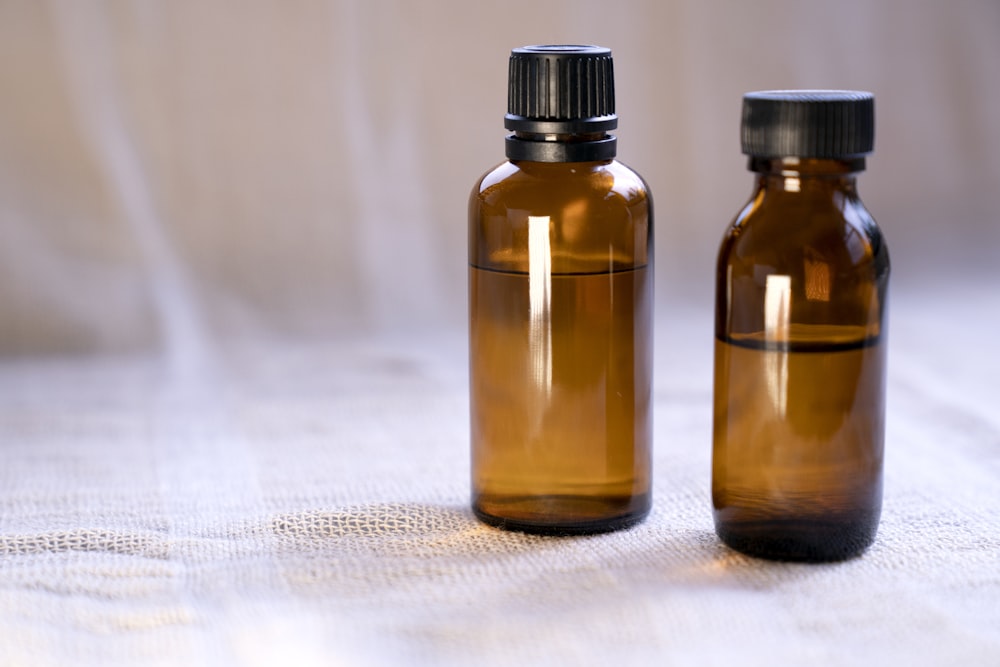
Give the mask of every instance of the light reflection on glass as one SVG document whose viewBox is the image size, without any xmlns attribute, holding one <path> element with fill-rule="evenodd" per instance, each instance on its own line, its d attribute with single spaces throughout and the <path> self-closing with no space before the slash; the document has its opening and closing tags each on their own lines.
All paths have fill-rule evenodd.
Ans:
<svg viewBox="0 0 1000 667">
<path fill-rule="evenodd" d="M 529 341 L 532 363 L 532 379 L 536 387 L 540 388 L 546 396 L 550 394 L 552 382 L 551 333 L 551 255 L 550 222 L 549 216 L 528 216 L 529 303 Z"/>
<path fill-rule="evenodd" d="M 560 213 L 560 219 L 559 232 L 563 240 L 570 243 L 582 242 L 590 227 L 592 217 L 588 199 L 580 198 L 565 203 Z"/>
<path fill-rule="evenodd" d="M 764 330 L 765 340 L 773 350 L 767 357 L 766 366 L 768 393 L 777 413 L 784 417 L 787 409 L 788 357 L 787 345 L 789 338 L 791 299 L 791 277 L 786 275 L 768 275 L 766 279 L 764 301 Z"/>
<path fill-rule="evenodd" d="M 807 252 L 804 260 L 805 292 L 807 300 L 829 302 L 832 281 L 829 263 L 818 257 L 811 257 L 810 254 L 816 254 Z"/>
<path fill-rule="evenodd" d="M 726 305 L 725 318 L 725 331 L 729 332 L 732 331 L 732 326 L 731 322 L 732 318 L 733 300 L 733 267 L 731 264 L 726 267 L 726 277 L 725 286 L 726 292 L 725 301 Z"/>
</svg>

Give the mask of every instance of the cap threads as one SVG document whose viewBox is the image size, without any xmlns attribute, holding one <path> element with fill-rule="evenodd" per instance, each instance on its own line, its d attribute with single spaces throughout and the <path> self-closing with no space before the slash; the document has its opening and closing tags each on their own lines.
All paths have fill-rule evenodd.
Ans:
<svg viewBox="0 0 1000 667">
<path fill-rule="evenodd" d="M 505 127 L 515 132 L 536 135 L 603 134 L 617 127 L 612 54 L 609 48 L 584 45 L 538 45 L 513 49 L 509 60 L 508 101 Z M 600 160 L 615 157 L 616 142 L 613 136 L 603 136 L 593 141 L 579 140 L 563 143 L 559 148 L 539 145 L 555 143 L 548 137 L 535 139 L 522 136 L 507 137 L 507 154 L 509 158 L 554 162 Z"/>
<path fill-rule="evenodd" d="M 874 139 L 874 95 L 863 91 L 803 90 L 799 91 L 763 91 L 748 93 L 743 97 L 741 133 L 742 152 L 754 157 L 772 158 L 784 156 L 810 158 L 844 159 L 864 156 L 872 152 Z"/>
</svg>

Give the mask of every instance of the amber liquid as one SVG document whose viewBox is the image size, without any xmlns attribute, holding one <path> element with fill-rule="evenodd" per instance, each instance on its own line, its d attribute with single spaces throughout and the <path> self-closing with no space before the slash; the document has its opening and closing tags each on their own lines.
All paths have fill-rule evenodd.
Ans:
<svg viewBox="0 0 1000 667">
<path fill-rule="evenodd" d="M 874 539 L 881 508 L 884 418 L 885 345 L 879 338 L 862 338 L 863 327 L 794 327 L 788 342 L 766 342 L 761 335 L 716 340 L 716 378 L 713 468 L 713 500 L 717 533 L 728 545 L 743 552 L 762 557 L 814 561 L 844 559 L 861 553 Z"/>
<path fill-rule="evenodd" d="M 479 519 L 502 528 L 563 535 L 619 529 L 641 520 L 649 510 L 651 419 L 650 402 L 652 287 L 647 266 L 596 273 L 551 274 L 544 276 L 471 267 L 470 272 L 470 325 L 472 465 L 473 508 Z"/>
</svg>

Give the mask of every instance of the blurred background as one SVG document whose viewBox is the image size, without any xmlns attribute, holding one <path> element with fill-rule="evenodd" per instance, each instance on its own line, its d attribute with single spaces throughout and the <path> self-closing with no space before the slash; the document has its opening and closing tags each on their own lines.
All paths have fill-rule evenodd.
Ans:
<svg viewBox="0 0 1000 667">
<path fill-rule="evenodd" d="M 738 141 L 741 93 L 764 88 L 858 88 L 876 93 L 877 145 L 859 182 L 861 194 L 888 237 L 893 259 L 893 290 L 904 298 L 973 281 L 999 283 L 1000 191 L 1000 3 L 995 0 L 883 0 L 797 1 L 645 0 L 475 3 L 455 0 L 324 2 L 116 2 L 0 0 L 0 357 L 186 350 L 204 340 L 334 340 L 344 337 L 464 331 L 466 307 L 466 222 L 468 193 L 479 175 L 503 159 L 507 58 L 512 47 L 540 43 L 593 43 L 613 48 L 616 69 L 619 157 L 646 177 L 655 197 L 658 314 L 664 322 L 681 310 L 710 321 L 714 257 L 723 230 L 750 194 L 751 180 Z"/>
</svg>

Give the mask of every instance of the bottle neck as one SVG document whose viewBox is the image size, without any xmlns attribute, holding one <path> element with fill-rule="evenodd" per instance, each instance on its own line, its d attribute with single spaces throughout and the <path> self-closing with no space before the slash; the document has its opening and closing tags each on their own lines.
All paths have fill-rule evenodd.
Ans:
<svg viewBox="0 0 1000 667">
<path fill-rule="evenodd" d="M 801 158 L 794 157 L 764 158 L 750 156 L 748 163 L 748 169 L 756 173 L 759 188 L 789 192 L 825 191 L 836 190 L 856 193 L 856 175 L 865 170 L 865 161 L 864 157 L 835 160 L 831 159 Z"/>
<path fill-rule="evenodd" d="M 617 140 L 615 136 L 604 132 L 582 133 L 541 133 L 516 131 L 506 138 L 506 157 L 511 160 L 524 160 L 542 162 L 586 162 L 610 160 L 616 156 L 616 146 Z"/>
</svg>

